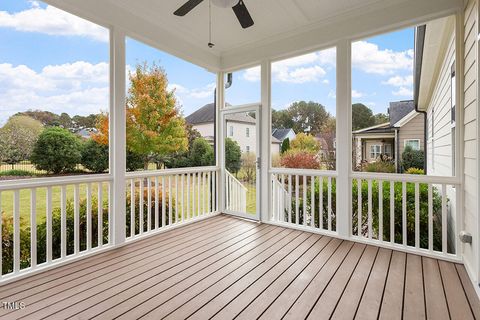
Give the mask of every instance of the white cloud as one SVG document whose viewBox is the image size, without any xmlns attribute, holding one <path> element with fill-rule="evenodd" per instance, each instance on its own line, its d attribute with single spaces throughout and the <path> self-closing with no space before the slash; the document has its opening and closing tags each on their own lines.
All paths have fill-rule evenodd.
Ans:
<svg viewBox="0 0 480 320">
<path fill-rule="evenodd" d="M 395 51 L 388 49 L 381 50 L 378 45 L 364 41 L 354 42 L 352 46 L 352 63 L 354 68 L 357 68 L 367 73 L 385 75 L 391 74 L 400 70 L 404 70 L 413 71 L 413 60 L 414 52 L 413 50 L 399 51 Z"/>
<path fill-rule="evenodd" d="M 396 96 L 413 97 L 413 90 L 410 89 L 406 87 L 400 87 L 397 91 L 393 91 L 392 94 Z"/>
<path fill-rule="evenodd" d="M 243 73 L 243 77 L 246 81 L 253 82 L 257 82 L 261 80 L 261 69 L 258 65 L 258 67 L 255 67 L 244 70 L 246 71 Z"/>
<path fill-rule="evenodd" d="M 336 92 L 334 90 L 330 90 L 328 94 L 328 98 L 335 99 L 336 99 Z"/>
<path fill-rule="evenodd" d="M 352 97 L 355 98 L 361 98 L 365 96 L 365 94 L 356 90 L 352 90 Z"/>
<path fill-rule="evenodd" d="M 30 9 L 14 13 L 10 13 L 5 11 L 0 11 L 0 27 L 13 29 L 17 31 L 42 33 L 50 35 L 69 36 L 76 36 L 87 37 L 98 41 L 107 42 L 109 39 L 109 33 L 107 29 L 51 6 L 41 7 L 37 1 L 32 1 Z"/>
<path fill-rule="evenodd" d="M 291 70 L 286 69 L 284 70 L 279 70 L 275 73 L 276 77 L 274 79 L 277 81 L 291 83 L 301 84 L 309 82 L 317 82 L 321 78 L 326 75 L 326 71 L 322 67 L 318 66 L 314 66 L 310 67 L 305 67 L 298 68 Z"/>
<path fill-rule="evenodd" d="M 37 72 L 24 65 L 0 64 L 0 110 L 0 123 L 6 121 L 8 117 L 17 112 L 25 111 L 29 109 L 39 109 L 58 113 L 65 112 L 71 115 L 79 114 L 86 115 L 108 109 L 109 103 L 109 67 L 108 63 L 93 64 L 82 61 L 60 65 L 50 65 Z"/>
<path fill-rule="evenodd" d="M 216 85 L 215 83 L 211 83 L 201 88 L 190 89 L 183 86 L 179 84 L 170 84 L 167 89 L 170 90 L 175 90 L 175 94 L 179 103 L 185 99 L 188 98 L 201 99 L 205 99 L 213 97 Z"/>
<path fill-rule="evenodd" d="M 388 79 L 387 81 L 383 82 L 383 84 L 397 87 L 408 86 L 412 86 L 413 84 L 413 75 L 409 75 L 411 76 L 403 76 L 405 77 L 399 76 L 395 76 Z"/>
<path fill-rule="evenodd" d="M 324 79 L 322 82 L 323 84 L 328 85 L 330 84 L 330 81 L 328 79 Z"/>
</svg>

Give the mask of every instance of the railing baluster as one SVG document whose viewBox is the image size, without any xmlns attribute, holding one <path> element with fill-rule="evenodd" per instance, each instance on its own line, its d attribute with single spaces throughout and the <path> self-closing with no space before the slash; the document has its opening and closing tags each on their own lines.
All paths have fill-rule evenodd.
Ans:
<svg viewBox="0 0 480 320">
<path fill-rule="evenodd" d="M 324 213 L 323 202 L 324 195 L 323 194 L 323 185 L 324 179 L 323 177 L 319 177 L 319 227 L 320 229 L 324 229 L 324 222 L 323 217 Z"/>
<path fill-rule="evenodd" d="M 148 233 L 151 229 L 151 213 L 152 215 L 151 207 L 152 203 L 151 188 L 151 178 L 148 178 L 147 181 L 147 207 L 147 229 Z"/>
<path fill-rule="evenodd" d="M 100 248 L 103 244 L 103 184 L 101 181 L 98 185 L 97 216 L 97 238 L 98 236 L 97 243 L 97 247 Z"/>
<path fill-rule="evenodd" d="M 46 262 L 49 263 L 52 261 L 52 249 L 53 251 L 52 235 L 52 187 L 47 187 L 46 192 Z"/>
<path fill-rule="evenodd" d="M 86 201 L 87 199 L 86 206 L 86 224 L 87 228 L 86 241 L 86 247 L 87 251 L 91 250 L 92 244 L 92 209 L 91 188 L 91 184 L 87 182 L 86 189 Z"/>
<path fill-rule="evenodd" d="M 172 193 L 172 177 L 170 174 L 168 177 L 168 192 L 169 198 L 168 202 L 169 206 L 168 209 L 169 225 L 172 225 L 173 223 L 173 217 L 172 210 L 173 212 Z"/>
<path fill-rule="evenodd" d="M 157 175 L 155 178 L 155 212 L 154 223 L 155 229 L 156 231 L 159 227 L 159 208 L 160 204 L 159 193 L 159 180 Z"/>
<path fill-rule="evenodd" d="M 184 222 L 185 218 L 185 213 L 184 211 L 185 207 L 184 190 L 185 185 L 184 182 L 184 174 L 182 174 L 181 177 L 181 221 Z"/>
<path fill-rule="evenodd" d="M 362 214 L 363 216 L 362 209 L 362 181 L 361 179 L 357 179 L 357 188 L 358 192 L 357 197 L 357 217 L 358 223 L 357 228 L 358 228 L 357 232 L 359 237 L 363 235 L 362 232 L 362 226 L 363 228 L 362 221 Z"/>
<path fill-rule="evenodd" d="M 218 172 L 214 171 L 212 173 L 213 178 L 212 179 L 212 186 L 211 199 L 213 208 L 212 212 L 217 212 L 218 210 L 218 206 L 217 199 L 218 199 L 216 191 L 217 181 L 217 173 Z"/>
<path fill-rule="evenodd" d="M 394 181 L 390 181 L 390 241 L 393 245 L 395 242 L 395 193 L 395 188 Z"/>
<path fill-rule="evenodd" d="M 328 230 L 331 231 L 332 231 L 332 178 L 330 177 L 328 177 L 328 210 L 327 214 L 328 218 Z"/>
<path fill-rule="evenodd" d="M 430 252 L 433 252 L 433 191 L 432 184 L 428 184 L 428 244 L 428 248 Z"/>
<path fill-rule="evenodd" d="M 201 208 L 201 177 L 200 173 L 197 173 L 197 215 L 196 215 L 197 217 L 200 216 Z"/>
<path fill-rule="evenodd" d="M 292 175 L 288 175 L 288 222 L 291 223 L 292 223 L 292 218 L 291 214 L 292 210 Z"/>
<path fill-rule="evenodd" d="M 307 186 L 307 179 L 305 175 L 303 177 L 303 202 L 303 225 L 306 226 L 307 224 Z"/>
<path fill-rule="evenodd" d="M 3 239 L 3 220 L 2 201 L 2 193 L 0 190 L 0 239 Z M 0 266 L 3 266 L 3 240 L 1 240 L 0 243 Z M 3 269 L 4 268 L 0 267 L 0 275 L 4 274 L 3 273 Z"/>
<path fill-rule="evenodd" d="M 442 191 L 442 251 L 445 255 L 448 251 L 447 242 L 447 233 L 448 229 L 447 222 L 447 199 L 446 186 L 447 185 L 443 184 L 441 185 Z"/>
<path fill-rule="evenodd" d="M 415 183 L 415 245 L 416 249 L 420 249 L 420 197 L 419 182 Z"/>
<path fill-rule="evenodd" d="M 378 239 L 381 241 L 383 241 L 383 181 L 379 180 L 378 182 L 379 192 L 379 218 L 378 216 L 379 222 L 379 232 Z"/>
<path fill-rule="evenodd" d="M 282 195 L 282 203 L 280 215 L 280 221 L 285 222 L 285 211 L 286 203 L 288 196 L 286 198 L 285 193 L 285 176 L 283 173 L 281 176 L 281 191 L 280 191 Z"/>
<path fill-rule="evenodd" d="M 78 254 L 80 250 L 80 195 L 79 184 L 75 184 L 74 187 L 74 254 Z"/>
<path fill-rule="evenodd" d="M 204 171 L 202 174 L 202 214 L 205 215 L 206 213 L 206 174 Z"/>
<path fill-rule="evenodd" d="M 315 227 L 315 178 L 316 180 L 315 176 L 311 176 L 310 178 L 311 182 L 311 214 L 310 227 Z"/>
<path fill-rule="evenodd" d="M 175 223 L 178 223 L 178 215 L 179 211 L 178 209 L 179 205 L 178 196 L 179 192 L 178 191 L 178 175 L 175 175 Z"/>
<path fill-rule="evenodd" d="M 136 183 L 134 179 L 130 179 L 130 185 L 131 189 L 130 194 L 131 199 L 130 200 L 131 204 L 130 221 L 131 226 L 130 227 L 130 237 L 134 237 L 136 233 L 135 227 L 136 223 L 135 222 L 136 218 L 135 214 L 136 200 L 135 187 L 136 189 Z"/>
<path fill-rule="evenodd" d="M 144 180 L 142 177 L 139 182 L 139 234 L 142 235 L 144 231 Z"/>
<path fill-rule="evenodd" d="M 190 219 L 191 215 L 190 214 L 190 195 L 191 191 L 190 186 L 190 173 L 188 173 L 187 176 L 187 220 Z"/>
<path fill-rule="evenodd" d="M 372 239 L 373 230 L 372 223 L 372 180 L 369 179 L 367 182 L 368 186 L 368 238 L 371 239 Z"/>
<path fill-rule="evenodd" d="M 20 270 L 20 253 L 21 249 L 20 245 L 20 194 L 19 190 L 14 190 L 13 201 L 13 211 L 14 233 L 14 251 L 13 249 L 14 257 L 14 273 L 18 273 Z"/>
<path fill-rule="evenodd" d="M 162 176 L 162 227 L 165 227 L 166 223 L 166 197 L 165 193 L 166 191 L 165 184 L 165 180 L 166 180 L 164 176 Z"/>
<path fill-rule="evenodd" d="M 403 245 L 406 246 L 407 244 L 407 198 L 407 191 L 406 193 L 407 186 L 406 182 L 403 182 L 402 185 L 402 233 L 402 237 Z"/>
<path fill-rule="evenodd" d="M 299 176 L 297 175 L 295 175 L 295 195 L 296 199 L 295 204 L 295 224 L 299 225 Z"/>
<path fill-rule="evenodd" d="M 31 248 L 31 266 L 33 270 L 37 264 L 37 235 L 36 204 L 37 203 L 36 198 L 36 188 L 31 188 L 30 205 L 30 224 L 31 230 L 30 228 L 31 236 L 30 234 L 31 240 L 30 244 Z M 61 231 L 62 233 L 62 247 L 65 239 L 65 235 L 63 232 L 63 227 Z M 62 251 L 62 258 L 65 257 L 63 250 Z M 1 236 L 1 230 L 0 233 L 0 239 L 2 239 Z M 1 221 L 0 223 L 0 230 L 1 228 Z M 1 250 L 1 244 L 0 246 L 0 252 Z M 1 206 L 0 211 L 1 213 Z M 1 193 L 0 196 L 1 199 Z M 1 257 L 1 252 L 0 255 Z"/>
</svg>

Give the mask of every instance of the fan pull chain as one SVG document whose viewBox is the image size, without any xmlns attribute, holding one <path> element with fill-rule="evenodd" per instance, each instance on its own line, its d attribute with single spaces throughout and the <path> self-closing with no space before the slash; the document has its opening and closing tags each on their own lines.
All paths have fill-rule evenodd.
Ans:
<svg viewBox="0 0 480 320">
<path fill-rule="evenodd" d="M 212 21 L 211 4 L 211 0 L 209 0 L 209 41 L 208 46 L 209 48 L 213 48 L 215 45 L 216 44 L 212 43 Z"/>
</svg>

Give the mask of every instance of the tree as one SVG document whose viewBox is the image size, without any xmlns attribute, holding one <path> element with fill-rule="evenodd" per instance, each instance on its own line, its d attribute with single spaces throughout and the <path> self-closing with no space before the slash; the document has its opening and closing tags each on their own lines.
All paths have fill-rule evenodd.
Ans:
<svg viewBox="0 0 480 320">
<path fill-rule="evenodd" d="M 66 129 L 70 129 L 72 126 L 72 120 L 68 114 L 66 113 L 62 113 L 59 117 L 58 121 L 59 121 L 60 126 Z"/>
<path fill-rule="evenodd" d="M 94 140 L 90 139 L 85 142 L 83 146 L 82 151 L 81 162 L 84 167 L 89 170 L 96 173 L 100 173 L 104 172 L 108 170 L 109 164 L 109 149 L 107 145 L 100 144 Z"/>
<path fill-rule="evenodd" d="M 296 133 L 307 132 L 313 135 L 316 135 L 320 133 L 322 128 L 325 123 L 331 116 L 326 110 L 324 106 L 315 102 L 298 101 L 291 104 L 286 110 L 276 111 L 272 111 L 272 126 L 275 128 L 292 128 Z"/>
<path fill-rule="evenodd" d="M 237 142 L 229 138 L 225 138 L 225 165 L 227 170 L 232 173 L 235 174 L 240 170 L 241 166 L 241 151 L 240 147 Z"/>
<path fill-rule="evenodd" d="M 425 155 L 423 150 L 415 150 L 410 146 L 406 146 L 402 154 L 402 166 L 405 171 L 406 171 L 412 168 L 420 169 L 424 169 L 424 157 Z"/>
<path fill-rule="evenodd" d="M 358 130 L 370 127 L 375 125 L 375 118 L 373 114 L 372 110 L 363 104 L 359 103 L 352 105 L 352 129 L 354 130 Z"/>
<path fill-rule="evenodd" d="M 48 111 L 34 110 L 29 110 L 25 112 L 17 113 L 15 116 L 19 115 L 26 116 L 30 117 L 41 122 L 44 126 L 58 126 L 60 123 L 60 117 L 56 114 Z"/>
<path fill-rule="evenodd" d="M 312 135 L 301 133 L 300 133 L 296 135 L 295 139 L 291 142 L 290 146 L 292 150 L 299 150 L 311 153 L 316 154 L 320 151 L 321 147 L 318 141 Z"/>
<path fill-rule="evenodd" d="M 294 122 L 289 113 L 288 109 L 284 110 L 277 111 L 273 109 L 272 110 L 272 127 L 275 128 L 293 128 L 294 124 Z"/>
<path fill-rule="evenodd" d="M 211 166 L 215 164 L 214 151 L 212 146 L 203 138 L 196 138 L 192 144 L 192 147 L 189 153 L 190 166 L 194 167 L 201 166 Z"/>
<path fill-rule="evenodd" d="M 247 153 L 242 154 L 241 158 L 243 171 L 244 175 L 244 180 L 251 183 L 255 181 L 254 180 L 256 175 L 257 165 L 257 161 L 256 156 L 255 154 L 251 152 L 247 152 Z"/>
<path fill-rule="evenodd" d="M 284 154 L 281 159 L 281 166 L 286 168 L 309 169 L 320 169 L 320 163 L 316 155 L 308 151 L 295 149 L 291 149 Z"/>
<path fill-rule="evenodd" d="M 57 174 L 64 172 L 72 171 L 77 164 L 81 162 L 81 144 L 78 138 L 72 133 L 65 129 L 57 127 L 52 127 L 44 130 L 40 135 L 31 155 L 31 160 L 37 169 Z"/>
<path fill-rule="evenodd" d="M 375 125 L 378 125 L 390 122 L 390 119 L 388 114 L 380 113 L 377 114 L 376 113 L 374 117 L 375 121 Z"/>
<path fill-rule="evenodd" d="M 39 136 L 43 129 L 42 123 L 27 116 L 13 116 L 8 121 L 0 130 L 0 160 L 12 165 L 12 170 L 14 164 L 29 158 L 31 154 Z"/>
<path fill-rule="evenodd" d="M 281 148 L 281 152 L 282 154 L 286 152 L 290 149 L 290 140 L 291 139 L 287 138 L 282 142 Z"/>
</svg>

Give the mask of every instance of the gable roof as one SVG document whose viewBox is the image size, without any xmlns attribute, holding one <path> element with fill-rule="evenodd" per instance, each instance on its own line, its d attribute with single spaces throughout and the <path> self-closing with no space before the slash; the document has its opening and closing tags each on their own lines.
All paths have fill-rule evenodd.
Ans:
<svg viewBox="0 0 480 320">
<path fill-rule="evenodd" d="M 413 111 L 415 110 L 415 107 L 414 100 L 405 100 L 407 101 L 390 102 L 389 114 L 390 120 L 390 126 L 396 126 L 394 125 Z"/>
<path fill-rule="evenodd" d="M 279 128 L 277 129 L 273 128 L 272 131 L 272 136 L 281 141 L 285 140 L 290 132 L 290 131 L 294 131 L 290 128 L 286 129 L 287 128 Z"/>
<path fill-rule="evenodd" d="M 213 123 L 215 120 L 215 104 L 211 103 L 204 106 L 196 111 L 185 118 L 187 123 L 192 124 L 190 125 Z M 238 113 L 228 114 L 226 117 L 227 120 L 233 122 L 238 122 L 256 124 L 256 119 L 247 114 L 243 112 Z M 230 106 L 228 103 L 225 105 Z"/>
</svg>

